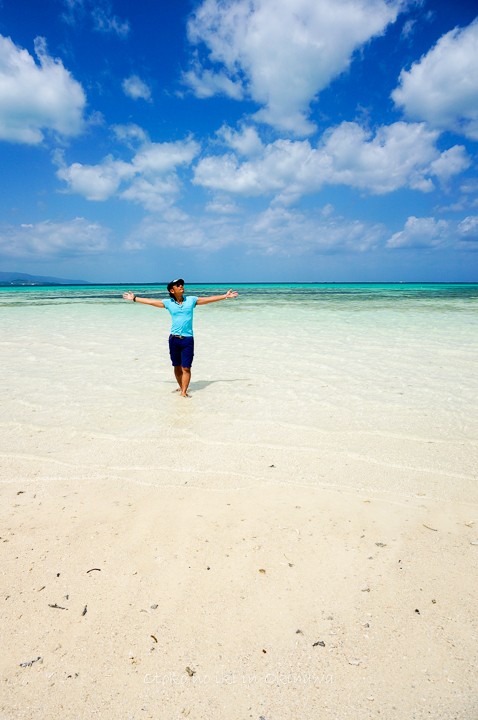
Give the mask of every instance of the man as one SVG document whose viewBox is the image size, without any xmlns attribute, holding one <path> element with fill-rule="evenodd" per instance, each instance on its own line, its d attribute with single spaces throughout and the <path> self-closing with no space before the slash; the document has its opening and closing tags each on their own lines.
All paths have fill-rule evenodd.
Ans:
<svg viewBox="0 0 478 720">
<path fill-rule="evenodd" d="M 166 308 L 170 313 L 172 320 L 171 333 L 169 337 L 169 344 L 170 356 L 175 376 L 179 386 L 178 390 L 182 397 L 190 397 L 187 392 L 191 378 L 191 369 L 194 353 L 193 320 L 193 313 L 196 305 L 203 305 L 237 297 L 238 293 L 228 289 L 226 294 L 202 298 L 184 295 L 184 279 L 177 279 L 168 283 L 167 287 L 170 297 L 164 300 L 139 297 L 130 291 L 123 294 L 123 299 L 160 308 Z"/>
</svg>

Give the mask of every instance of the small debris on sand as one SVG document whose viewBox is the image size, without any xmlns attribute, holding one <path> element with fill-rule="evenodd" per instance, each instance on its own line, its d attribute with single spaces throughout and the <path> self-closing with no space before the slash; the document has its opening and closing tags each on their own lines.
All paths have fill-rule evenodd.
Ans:
<svg viewBox="0 0 478 720">
<path fill-rule="evenodd" d="M 36 658 L 22 663 L 20 663 L 20 667 L 26 668 L 27 667 L 31 667 L 35 662 L 42 661 L 41 655 Z"/>
</svg>

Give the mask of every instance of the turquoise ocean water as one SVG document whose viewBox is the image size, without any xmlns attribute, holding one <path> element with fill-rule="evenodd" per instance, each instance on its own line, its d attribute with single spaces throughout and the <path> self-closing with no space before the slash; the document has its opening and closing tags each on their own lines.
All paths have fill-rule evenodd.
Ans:
<svg viewBox="0 0 478 720">
<path fill-rule="evenodd" d="M 276 303 L 304 302 L 311 303 L 337 303 L 337 306 L 343 305 L 371 303 L 374 307 L 379 303 L 385 304 L 402 302 L 407 303 L 439 303 L 442 307 L 444 302 L 460 303 L 472 303 L 478 301 L 478 284 L 446 283 L 435 284 L 425 283 L 398 284 L 382 283 L 332 284 L 270 283 L 246 283 L 233 285 L 240 293 L 242 299 L 248 302 L 261 302 L 270 300 Z M 15 304 L 62 302 L 84 302 L 103 301 L 108 302 L 119 300 L 124 291 L 133 288 L 140 294 L 151 297 L 162 297 L 167 295 L 164 284 L 129 285 L 127 284 L 109 285 L 80 285 L 0 287 L 0 306 Z M 189 294 L 208 295 L 223 292 L 230 284 L 188 284 L 186 290 Z"/>
</svg>

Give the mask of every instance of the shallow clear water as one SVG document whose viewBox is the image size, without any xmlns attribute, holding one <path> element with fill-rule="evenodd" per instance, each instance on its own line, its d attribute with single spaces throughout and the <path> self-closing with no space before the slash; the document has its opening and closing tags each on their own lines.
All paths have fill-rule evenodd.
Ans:
<svg viewBox="0 0 478 720">
<path fill-rule="evenodd" d="M 423 484 L 443 497 L 452 494 L 456 477 L 472 484 L 478 462 L 478 375 L 475 368 L 478 351 L 478 285 L 236 285 L 240 298 L 197 308 L 195 315 L 196 351 L 190 402 L 177 398 L 167 348 L 170 320 L 168 312 L 123 301 L 121 295 L 128 286 L 92 286 L 0 289 L 0 417 L 2 433 L 0 451 L 47 466 L 51 459 L 78 467 L 78 473 L 128 473 L 132 463 L 141 477 L 156 482 L 170 481 L 180 467 L 192 472 L 190 482 L 216 484 L 247 483 L 262 478 L 262 468 L 275 467 L 274 478 L 282 482 L 327 483 L 371 487 L 409 492 Z M 206 295 L 224 292 L 225 285 L 188 286 L 189 294 Z M 163 286 L 135 286 L 134 291 L 143 296 L 165 297 Z"/>
</svg>

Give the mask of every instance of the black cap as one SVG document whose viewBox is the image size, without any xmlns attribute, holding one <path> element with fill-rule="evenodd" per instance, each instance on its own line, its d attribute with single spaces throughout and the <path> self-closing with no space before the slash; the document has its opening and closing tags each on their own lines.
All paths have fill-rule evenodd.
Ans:
<svg viewBox="0 0 478 720">
<path fill-rule="evenodd" d="M 170 281 L 167 285 L 167 290 L 169 291 L 176 285 L 184 285 L 184 279 L 180 278 L 178 278 L 178 279 Z"/>
</svg>

